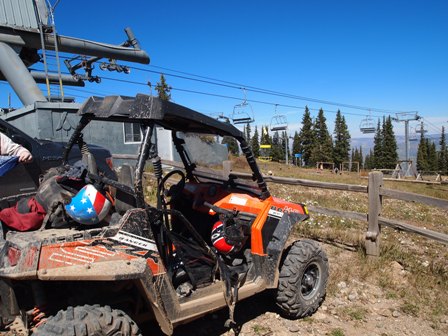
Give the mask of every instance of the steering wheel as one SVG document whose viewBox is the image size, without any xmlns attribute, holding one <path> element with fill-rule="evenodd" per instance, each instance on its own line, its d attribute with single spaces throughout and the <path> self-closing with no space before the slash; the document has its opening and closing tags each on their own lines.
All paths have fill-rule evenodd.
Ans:
<svg viewBox="0 0 448 336">
<path fill-rule="evenodd" d="M 184 172 L 180 170 L 172 170 L 162 178 L 159 184 L 159 189 L 160 195 L 166 205 L 170 204 L 179 197 L 186 184 L 186 178 Z M 174 175 L 180 175 L 180 180 L 177 184 L 173 185 L 166 191 L 165 185 L 168 179 Z M 166 198 L 169 197 L 169 200 Z"/>
</svg>

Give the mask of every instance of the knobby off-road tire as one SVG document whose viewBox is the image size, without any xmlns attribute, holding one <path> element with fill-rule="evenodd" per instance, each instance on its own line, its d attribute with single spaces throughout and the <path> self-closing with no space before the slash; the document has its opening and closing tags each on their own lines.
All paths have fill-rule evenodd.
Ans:
<svg viewBox="0 0 448 336">
<path fill-rule="evenodd" d="M 33 336 L 125 336 L 143 336 L 135 322 L 121 310 L 112 309 L 108 306 L 90 305 L 83 306 L 69 307 L 65 310 L 61 310 L 54 316 L 48 318 L 48 320 L 34 331 Z"/>
<path fill-rule="evenodd" d="M 329 273 L 328 259 L 324 251 L 317 242 L 310 240 L 301 240 L 293 243 L 285 258 L 280 270 L 279 281 L 276 298 L 276 302 L 282 313 L 285 317 L 295 319 L 309 316 L 317 310 L 325 298 L 327 284 Z"/>
</svg>

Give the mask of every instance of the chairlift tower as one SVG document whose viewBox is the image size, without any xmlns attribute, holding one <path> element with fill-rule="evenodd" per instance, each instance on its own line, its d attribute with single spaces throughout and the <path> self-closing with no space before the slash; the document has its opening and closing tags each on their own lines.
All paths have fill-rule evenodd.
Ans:
<svg viewBox="0 0 448 336">
<path fill-rule="evenodd" d="M 405 126 L 405 159 L 408 163 L 409 161 L 409 122 L 412 121 L 418 120 L 422 117 L 419 116 L 417 111 L 412 111 L 414 112 L 404 112 L 396 113 L 396 117 L 393 117 L 392 120 L 398 122 L 404 122 Z M 406 170 L 409 171 L 409 169 Z"/>
<path fill-rule="evenodd" d="M 274 115 L 271 120 L 270 129 L 271 132 L 284 131 L 286 132 L 287 128 L 287 120 L 286 115 L 282 115 L 277 113 L 277 105 L 279 104 L 275 104 L 275 110 Z M 289 139 L 286 133 L 285 146 L 285 163 L 288 164 L 288 147 Z"/>
</svg>

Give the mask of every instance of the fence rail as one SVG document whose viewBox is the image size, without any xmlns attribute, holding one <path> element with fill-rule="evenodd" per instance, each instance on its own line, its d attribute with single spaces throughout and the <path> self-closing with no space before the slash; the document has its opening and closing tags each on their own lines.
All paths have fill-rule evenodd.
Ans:
<svg viewBox="0 0 448 336">
<path fill-rule="evenodd" d="M 365 235 L 365 241 L 366 251 L 368 255 L 379 256 L 380 250 L 380 226 L 386 226 L 395 229 L 420 235 L 425 237 L 448 245 L 448 235 L 446 234 L 422 228 L 397 220 L 385 218 L 381 216 L 383 201 L 383 197 L 405 201 L 416 202 L 448 210 L 448 200 L 441 199 L 418 194 L 390 189 L 383 187 L 383 174 L 378 171 L 369 172 L 368 181 L 368 186 L 316 181 L 273 176 L 264 176 L 265 181 L 280 184 L 295 185 L 313 188 L 319 188 L 364 193 L 368 193 L 368 213 L 362 213 L 328 208 L 309 205 L 308 208 L 313 212 L 355 220 L 367 222 L 367 231 Z M 252 175 L 248 173 L 238 172 L 233 172 L 230 161 L 223 162 L 223 170 L 221 171 L 204 168 L 198 168 L 201 172 L 223 177 L 225 180 L 229 176 L 245 179 L 252 180 Z M 183 165 L 178 162 L 162 160 L 163 164 L 183 169 Z"/>
<path fill-rule="evenodd" d="M 337 190 L 358 192 L 367 193 L 367 186 L 359 185 L 353 185 L 337 183 L 333 183 L 317 181 L 301 179 L 297 179 L 282 177 L 264 176 L 264 180 L 267 182 L 271 182 L 280 184 L 297 185 L 308 187 L 320 188 Z M 231 175 L 235 176 L 239 178 L 247 179 L 251 179 L 252 175 L 247 173 L 231 172 Z"/>
<path fill-rule="evenodd" d="M 448 200 L 441 199 L 413 193 L 389 189 L 382 187 L 383 179 L 383 174 L 380 172 L 371 172 L 369 175 L 369 182 L 368 186 L 324 182 L 269 176 L 265 176 L 265 181 L 281 184 L 297 185 L 309 187 L 367 193 L 368 195 L 368 214 L 314 206 L 307 206 L 310 210 L 318 213 L 350 219 L 368 222 L 368 228 L 366 234 L 366 248 L 367 254 L 377 256 L 379 255 L 379 245 L 380 225 L 404 231 L 421 235 L 427 238 L 435 240 L 448 245 L 448 235 L 430 230 L 421 228 L 401 221 L 389 219 L 381 217 L 382 203 L 383 197 L 426 204 L 448 210 Z M 232 172 L 232 174 L 241 178 L 250 178 L 250 174 Z"/>
</svg>

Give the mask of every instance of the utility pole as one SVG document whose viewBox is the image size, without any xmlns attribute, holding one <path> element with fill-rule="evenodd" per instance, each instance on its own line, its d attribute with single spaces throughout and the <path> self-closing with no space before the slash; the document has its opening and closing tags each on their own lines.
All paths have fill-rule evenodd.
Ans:
<svg viewBox="0 0 448 336">
<path fill-rule="evenodd" d="M 414 111 L 416 112 L 404 112 L 396 113 L 396 117 L 394 118 L 393 116 L 392 120 L 398 122 L 404 122 L 405 126 L 405 159 L 407 163 L 406 175 L 409 171 L 409 121 L 419 120 L 421 118 L 418 114 L 418 112 Z"/>
</svg>

